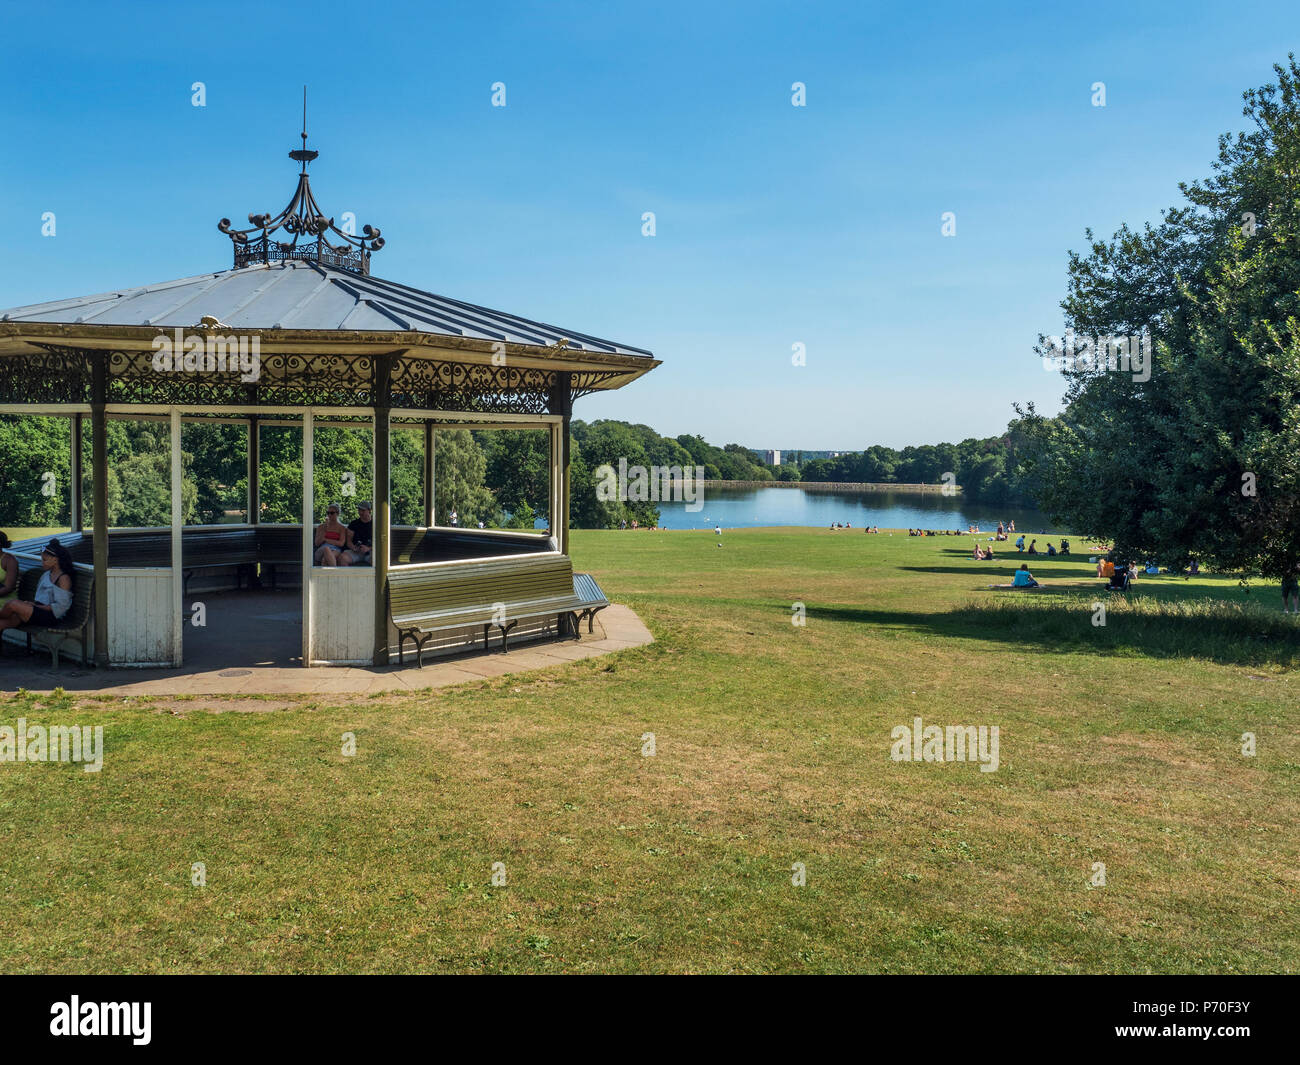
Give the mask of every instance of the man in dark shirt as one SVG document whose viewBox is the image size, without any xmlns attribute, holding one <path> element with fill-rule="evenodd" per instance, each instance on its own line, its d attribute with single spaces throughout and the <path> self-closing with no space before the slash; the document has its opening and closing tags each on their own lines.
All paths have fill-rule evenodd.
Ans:
<svg viewBox="0 0 1300 1065">
<path fill-rule="evenodd" d="M 350 565 L 368 565 L 372 563 L 371 556 L 373 526 L 371 505 L 370 501 L 363 501 L 358 506 L 358 517 L 347 526 L 350 536 L 350 541 L 347 553 L 350 557 Z"/>
</svg>

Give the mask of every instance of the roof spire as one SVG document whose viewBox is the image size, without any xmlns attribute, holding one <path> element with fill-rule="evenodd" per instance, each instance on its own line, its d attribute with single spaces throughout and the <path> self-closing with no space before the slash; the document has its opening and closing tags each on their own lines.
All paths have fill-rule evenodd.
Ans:
<svg viewBox="0 0 1300 1065">
<path fill-rule="evenodd" d="M 303 86 L 303 119 L 301 136 L 302 140 L 302 148 L 289 153 L 290 157 L 301 163 L 300 175 L 306 176 L 307 171 L 307 164 L 318 157 L 319 152 L 308 150 L 306 146 L 307 142 L 306 99 L 307 86 Z"/>
<path fill-rule="evenodd" d="M 303 100 L 302 147 L 287 154 L 301 164 L 297 188 L 289 204 L 277 215 L 251 213 L 247 217 L 252 228 L 234 231 L 228 218 L 220 219 L 219 230 L 230 237 L 234 245 L 234 266 L 238 267 L 287 259 L 312 260 L 365 274 L 369 273 L 370 254 L 386 244 L 378 229 L 366 224 L 359 235 L 336 226 L 332 217 L 326 217 L 314 198 L 307 173 L 307 165 L 318 157 L 318 151 L 307 149 L 306 90 L 304 85 Z M 281 229 L 293 239 L 287 241 L 271 240 L 271 234 Z M 326 237 L 327 232 L 342 240 L 341 244 L 332 244 Z M 299 244 L 299 237 L 315 237 L 313 242 Z"/>
</svg>

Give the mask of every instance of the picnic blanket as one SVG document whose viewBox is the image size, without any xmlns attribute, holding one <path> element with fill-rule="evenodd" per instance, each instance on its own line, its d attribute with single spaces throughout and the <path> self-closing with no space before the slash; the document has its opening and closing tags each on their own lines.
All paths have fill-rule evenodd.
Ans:
<svg viewBox="0 0 1300 1065">
<path fill-rule="evenodd" d="M 1034 586 L 1016 586 L 1012 584 L 987 584 L 987 590 L 1011 590 L 1035 592 L 1040 591 L 1072 590 L 1097 587 L 1096 582 L 1090 581 L 1083 583 L 1077 583 L 1046 585 L 1040 583 Z"/>
</svg>

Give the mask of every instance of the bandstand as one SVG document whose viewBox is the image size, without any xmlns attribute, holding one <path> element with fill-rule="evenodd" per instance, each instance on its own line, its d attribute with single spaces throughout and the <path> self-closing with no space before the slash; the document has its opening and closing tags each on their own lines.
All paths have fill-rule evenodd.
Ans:
<svg viewBox="0 0 1300 1065">
<path fill-rule="evenodd" d="M 101 666 L 180 666 L 184 661 L 187 581 L 200 573 L 205 589 L 234 592 L 267 576 L 301 574 L 302 664 L 388 665 L 399 649 L 399 611 L 440 619 L 426 649 L 436 652 L 489 644 L 489 625 L 509 638 L 569 634 L 578 617 L 565 600 L 566 580 L 578 605 L 601 594 L 589 577 L 573 574 L 569 556 L 569 425 L 577 397 L 623 386 L 660 364 L 646 351 L 433 294 L 372 276 L 371 259 L 385 244 L 377 228 L 348 233 L 322 212 L 309 185 L 308 165 L 316 156 L 303 146 L 288 154 L 301 165 L 293 198 L 278 215 L 253 214 L 242 231 L 223 218 L 218 228 L 233 241 L 234 267 L 211 274 L 0 311 L 0 414 L 63 416 L 71 421 L 72 472 L 71 533 L 63 538 L 74 556 L 87 617 L 79 648 Z M 548 530 L 533 533 L 455 528 L 434 511 L 435 434 L 446 429 L 542 429 L 549 439 Z M 313 483 L 313 433 L 324 424 L 373 430 L 374 566 L 311 566 L 313 529 L 320 516 Z M 152 529 L 109 528 L 106 427 L 115 418 L 166 419 L 171 439 L 171 525 Z M 234 525 L 183 525 L 181 423 L 214 420 L 248 426 L 248 521 Z M 269 426 L 300 426 L 302 445 L 302 522 L 292 525 L 259 523 L 259 432 Z M 394 431 L 423 436 L 423 521 L 415 526 L 391 524 L 390 443 Z M 92 523 L 83 525 L 82 439 L 90 437 Z M 39 567 L 40 540 L 13 546 L 24 572 Z"/>
</svg>

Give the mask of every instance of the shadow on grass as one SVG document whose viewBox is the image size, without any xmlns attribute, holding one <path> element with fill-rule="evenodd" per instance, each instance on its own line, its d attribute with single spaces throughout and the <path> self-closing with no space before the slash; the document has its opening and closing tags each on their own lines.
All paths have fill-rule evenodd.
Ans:
<svg viewBox="0 0 1300 1065">
<path fill-rule="evenodd" d="M 970 604 L 947 612 L 909 612 L 849 607 L 808 607 L 808 617 L 961 638 L 1004 642 L 1029 652 L 1080 652 L 1111 656 L 1203 659 L 1226 665 L 1300 667 L 1300 620 L 1255 606 L 1214 600 L 1174 601 L 1138 596 L 1127 597 L 1084 592 L 1066 597 L 1008 597 Z M 1094 608 L 1094 603 L 1105 604 L 1104 616 Z"/>
<path fill-rule="evenodd" d="M 1009 583 L 1015 570 L 1019 568 L 1020 560 L 1012 564 L 1010 559 L 998 559 L 991 561 L 977 561 L 970 559 L 965 566 L 936 565 L 932 566 L 898 566 L 898 571 L 924 573 L 949 573 L 970 575 L 989 578 L 985 583 Z M 1030 561 L 1030 572 L 1042 571 L 1049 579 L 1064 578 L 1095 581 L 1100 589 L 1106 582 L 1096 576 L 1095 567 L 1076 567 L 1077 572 L 1066 572 L 1051 563 L 1043 565 Z"/>
</svg>

